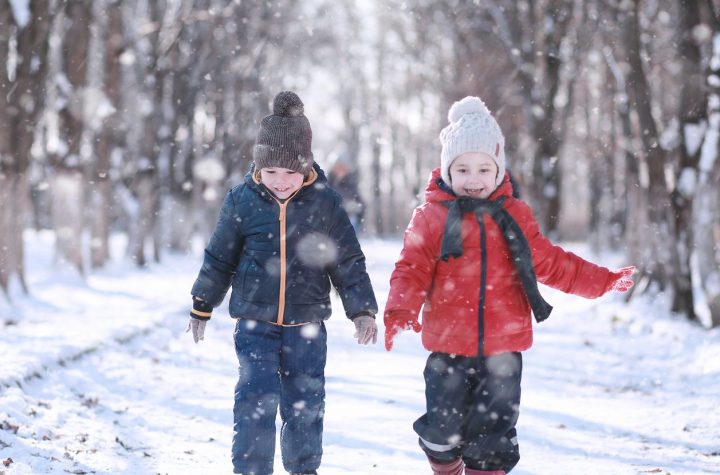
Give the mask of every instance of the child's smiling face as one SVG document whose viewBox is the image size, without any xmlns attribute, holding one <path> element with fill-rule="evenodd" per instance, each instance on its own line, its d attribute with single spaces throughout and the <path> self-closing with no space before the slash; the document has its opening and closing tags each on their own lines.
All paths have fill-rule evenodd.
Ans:
<svg viewBox="0 0 720 475">
<path fill-rule="evenodd" d="M 260 170 L 260 178 L 262 183 L 279 199 L 285 199 L 289 197 L 294 193 L 301 188 L 305 177 L 300 173 L 286 168 L 278 167 L 265 167 Z"/>
<path fill-rule="evenodd" d="M 452 189 L 457 196 L 467 196 L 473 198 L 487 199 L 496 188 L 496 181 L 498 170 L 497 164 L 489 155 L 478 152 L 467 152 L 457 157 L 452 163 L 449 169 Z"/>
</svg>

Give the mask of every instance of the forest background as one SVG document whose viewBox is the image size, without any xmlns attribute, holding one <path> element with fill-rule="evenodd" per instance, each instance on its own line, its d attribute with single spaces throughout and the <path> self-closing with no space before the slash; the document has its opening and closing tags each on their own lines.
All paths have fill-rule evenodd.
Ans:
<svg viewBox="0 0 720 475">
<path fill-rule="evenodd" d="M 84 276 L 110 261 L 110 234 L 128 234 L 127 256 L 142 267 L 170 253 L 188 252 L 193 235 L 208 236 L 225 193 L 248 172 L 257 127 L 276 91 L 292 89 L 302 97 L 313 128 L 315 160 L 326 170 L 338 159 L 348 160 L 359 179 L 360 192 L 367 206 L 361 232 L 378 237 L 400 236 L 420 200 L 430 170 L 439 165 L 439 134 L 451 103 L 467 95 L 479 95 L 495 114 L 506 136 L 508 165 L 546 234 L 555 240 L 589 241 L 596 252 L 620 250 L 639 270 L 634 293 L 666 293 L 671 310 L 706 328 L 720 326 L 720 42 L 720 2 L 713 0 L 541 0 L 527 1 L 273 0 L 4 0 L 0 5 L 0 237 L 0 286 L 6 299 L 28 291 L 23 233 L 29 229 L 53 229 L 56 257 Z"/>
</svg>

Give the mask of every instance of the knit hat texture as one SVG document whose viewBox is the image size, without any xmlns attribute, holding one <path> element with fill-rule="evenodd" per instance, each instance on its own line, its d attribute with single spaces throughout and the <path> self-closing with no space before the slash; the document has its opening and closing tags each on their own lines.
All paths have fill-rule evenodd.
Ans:
<svg viewBox="0 0 720 475">
<path fill-rule="evenodd" d="M 257 170 L 268 167 L 280 167 L 296 171 L 306 176 L 310 173 L 313 165 L 313 154 L 311 150 L 312 140 L 312 132 L 309 121 L 304 114 L 304 104 L 294 92 L 284 91 L 276 95 L 273 102 L 273 113 L 262 120 L 253 151 L 253 158 Z"/>
<path fill-rule="evenodd" d="M 500 185 L 504 179 L 505 171 L 505 139 L 497 122 L 481 99 L 477 97 L 469 96 L 454 103 L 450 109 L 448 115 L 449 124 L 440 132 L 440 140 L 442 145 L 441 160 L 441 175 L 446 184 L 450 184 L 449 168 L 457 157 L 467 152 L 479 152 L 484 153 L 493 158 L 498 167 L 496 185 Z"/>
</svg>

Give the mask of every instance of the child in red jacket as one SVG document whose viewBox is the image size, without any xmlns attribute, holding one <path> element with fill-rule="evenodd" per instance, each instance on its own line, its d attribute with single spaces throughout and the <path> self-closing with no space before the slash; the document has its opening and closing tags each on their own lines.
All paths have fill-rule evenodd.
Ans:
<svg viewBox="0 0 720 475">
<path fill-rule="evenodd" d="M 465 466 L 465 474 L 505 475 L 520 461 L 515 427 L 519 411 L 522 364 L 521 352 L 532 345 L 531 309 L 538 323 L 547 318 L 552 308 L 538 292 L 537 281 L 563 291 L 588 298 L 596 298 L 611 290 L 626 291 L 632 286 L 633 266 L 612 271 L 589 262 L 553 244 L 542 235 L 528 205 L 512 196 L 512 186 L 505 170 L 504 137 L 497 123 L 482 101 L 476 97 L 467 97 L 452 106 L 448 115 L 450 123 L 440 134 L 442 146 L 441 167 L 433 172 L 426 189 L 426 202 L 416 209 L 405 233 L 403 249 L 391 278 L 391 287 L 384 316 L 386 349 L 391 350 L 394 336 L 403 330 L 422 331 L 423 346 L 431 352 L 424 371 L 427 412 L 415 422 L 414 427 L 435 475 L 461 475 Z M 422 325 L 417 320 L 421 306 L 423 310 Z"/>
</svg>

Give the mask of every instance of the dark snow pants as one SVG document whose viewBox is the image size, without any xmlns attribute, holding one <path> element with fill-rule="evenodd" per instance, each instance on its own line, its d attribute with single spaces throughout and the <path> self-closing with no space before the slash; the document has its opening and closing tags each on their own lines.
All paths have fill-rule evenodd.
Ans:
<svg viewBox="0 0 720 475">
<path fill-rule="evenodd" d="M 488 357 L 464 357 L 435 352 L 429 356 L 424 373 L 426 385 L 426 413 L 414 423 L 414 428 L 419 437 L 419 444 L 429 456 L 441 462 L 449 462 L 461 457 L 469 468 L 480 470 L 503 470 L 508 473 L 519 461 L 519 450 L 515 427 L 519 412 L 522 357 L 520 353 L 505 353 Z"/>
<path fill-rule="evenodd" d="M 234 335 L 236 352 L 239 363 L 239 378 L 235 391 L 234 416 L 234 434 L 232 446 L 232 458 L 234 473 L 249 475 L 268 475 L 273 473 L 276 433 L 276 416 L 279 406 L 282 423 L 280 440 L 283 465 L 288 472 L 303 472 L 316 470 L 321 463 L 325 386 L 324 372 L 327 350 L 327 336 L 324 322 L 284 327 L 254 320 L 238 319 Z"/>
</svg>

